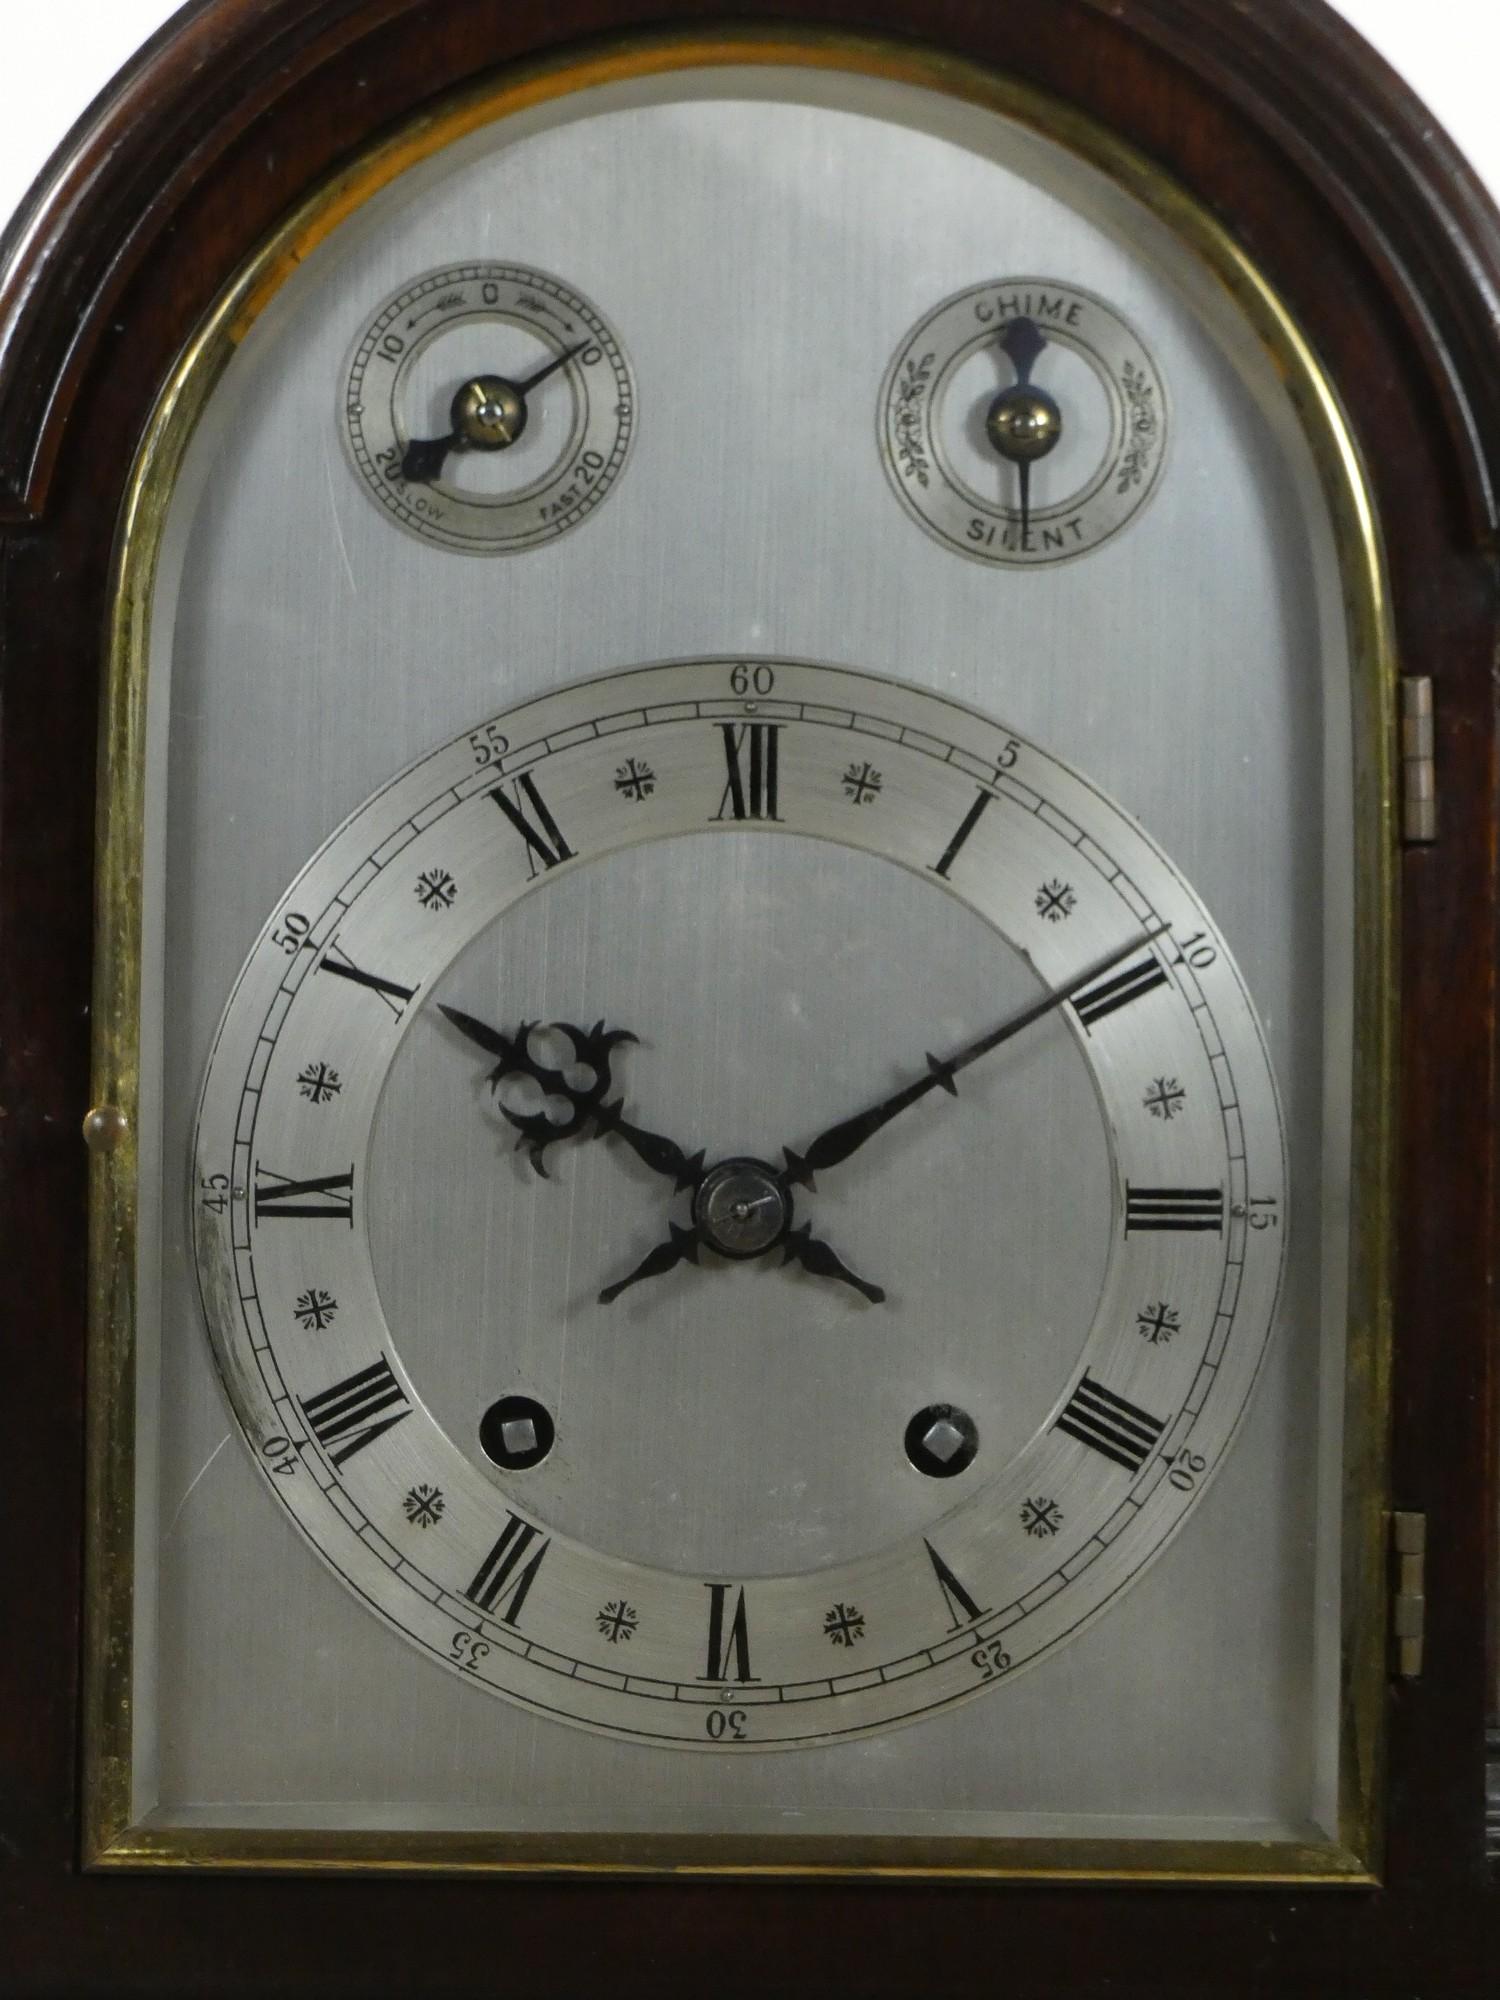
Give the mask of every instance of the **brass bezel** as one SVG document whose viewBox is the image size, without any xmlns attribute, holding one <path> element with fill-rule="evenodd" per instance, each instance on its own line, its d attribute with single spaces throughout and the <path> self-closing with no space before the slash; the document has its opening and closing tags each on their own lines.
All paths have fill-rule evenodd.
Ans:
<svg viewBox="0 0 1500 2000">
<path fill-rule="evenodd" d="M 693 36 L 642 36 L 493 76 L 416 117 L 310 196 L 251 258 L 187 346 L 159 399 L 137 456 L 119 529 L 100 742 L 93 1103 L 118 1108 L 127 1123 L 91 1160 L 83 1859 L 88 1868 L 635 1875 L 1296 1885 L 1374 1885 L 1382 1837 L 1387 1650 L 1385 1537 L 1390 1379 L 1396 1047 L 1397 833 L 1394 779 L 1396 652 L 1381 543 L 1368 485 L 1335 388 L 1279 299 L 1221 225 L 1159 168 L 1091 120 L 1037 90 L 939 52 L 844 36 L 726 30 Z M 1317 463 L 1338 542 L 1351 639 L 1356 835 L 1353 1205 L 1345 1414 L 1339 1838 L 1328 1843 L 1131 1840 L 539 1835 L 152 1826 L 132 1823 L 137 1192 L 146 691 L 155 575 L 171 497 L 193 431 L 230 359 L 280 287 L 321 241 L 399 174 L 496 119 L 582 89 L 630 78 L 734 64 L 847 70 L 942 91 L 1036 130 L 1083 158 L 1165 222 L 1215 276 L 1273 357 Z"/>
</svg>

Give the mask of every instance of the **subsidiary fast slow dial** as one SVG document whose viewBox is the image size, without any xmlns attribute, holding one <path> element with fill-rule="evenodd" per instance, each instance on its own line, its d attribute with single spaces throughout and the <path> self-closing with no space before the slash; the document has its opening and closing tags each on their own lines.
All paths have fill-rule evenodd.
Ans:
<svg viewBox="0 0 1500 2000">
<path fill-rule="evenodd" d="M 372 496 L 397 524 L 423 541 L 475 554 L 514 554 L 556 539 L 596 509 L 623 470 L 635 425 L 635 388 L 619 337 L 601 312 L 575 289 L 529 266 L 467 262 L 428 273 L 389 296 L 361 333 L 348 366 L 342 405 L 344 435 L 352 464 Z"/>
</svg>

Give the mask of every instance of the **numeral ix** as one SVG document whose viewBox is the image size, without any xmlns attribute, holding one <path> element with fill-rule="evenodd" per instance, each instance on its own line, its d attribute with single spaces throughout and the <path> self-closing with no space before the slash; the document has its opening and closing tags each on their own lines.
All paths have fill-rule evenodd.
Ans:
<svg viewBox="0 0 1500 2000">
<path fill-rule="evenodd" d="M 353 1165 L 346 1172 L 301 1180 L 285 1177 L 257 1163 L 254 1196 L 254 1214 L 257 1223 L 273 1219 L 343 1219 L 353 1228 Z"/>
</svg>

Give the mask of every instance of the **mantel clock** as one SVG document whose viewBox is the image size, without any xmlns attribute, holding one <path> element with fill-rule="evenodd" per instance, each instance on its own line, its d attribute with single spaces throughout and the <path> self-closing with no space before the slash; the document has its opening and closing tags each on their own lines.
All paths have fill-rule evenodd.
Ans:
<svg viewBox="0 0 1500 2000">
<path fill-rule="evenodd" d="M 1479 1990 L 1494 1913 L 1483 1834 L 1495 1204 L 1497 221 L 1470 175 L 1390 72 L 1313 0 L 814 5 L 505 7 L 483 0 L 205 0 L 180 14 L 71 136 L 9 236 L 0 276 L 0 489 L 5 671 L 4 1126 L 12 1524 L 1 1669 L 10 1991 L 449 1991 L 524 1965 L 528 1991 L 891 1992 L 983 1974 L 1024 1993 Z"/>
</svg>

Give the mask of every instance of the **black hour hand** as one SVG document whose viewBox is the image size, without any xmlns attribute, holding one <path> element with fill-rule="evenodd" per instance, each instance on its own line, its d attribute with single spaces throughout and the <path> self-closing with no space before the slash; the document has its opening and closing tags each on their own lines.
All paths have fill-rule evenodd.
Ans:
<svg viewBox="0 0 1500 2000">
<path fill-rule="evenodd" d="M 631 1032 L 607 1028 L 602 1020 L 587 1030 L 566 1022 L 523 1022 L 511 1036 L 460 1010 L 439 1003 L 441 1013 L 468 1039 L 496 1061 L 487 1078 L 501 1114 L 518 1134 L 517 1148 L 525 1148 L 536 1172 L 546 1179 L 545 1148 L 558 1141 L 584 1136 L 603 1106 L 611 1087 L 610 1063 L 614 1049 L 637 1040 Z M 531 1037 L 544 1026 L 548 1035 L 562 1038 L 572 1050 L 572 1061 L 559 1066 L 534 1052 Z M 545 1099 L 541 1109 L 521 1111 L 501 1095 L 504 1088 L 518 1079 L 530 1083 Z"/>
<path fill-rule="evenodd" d="M 600 1136 L 615 1137 L 627 1145 L 646 1166 L 672 1180 L 677 1191 L 695 1187 L 702 1178 L 706 1155 L 702 1150 L 690 1156 L 673 1140 L 634 1125 L 623 1117 L 623 1099 L 617 1099 L 611 1104 L 602 1104 L 594 1114 L 595 1130 Z"/>
</svg>

